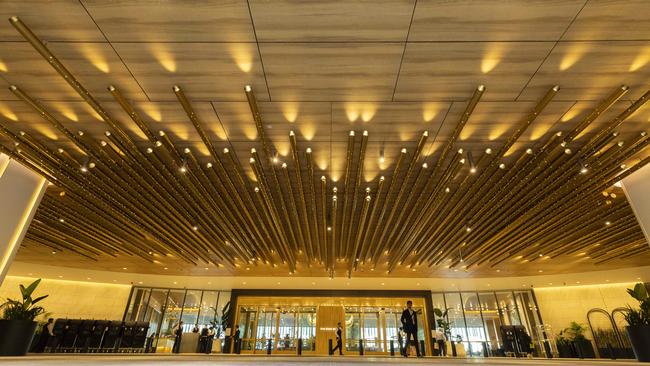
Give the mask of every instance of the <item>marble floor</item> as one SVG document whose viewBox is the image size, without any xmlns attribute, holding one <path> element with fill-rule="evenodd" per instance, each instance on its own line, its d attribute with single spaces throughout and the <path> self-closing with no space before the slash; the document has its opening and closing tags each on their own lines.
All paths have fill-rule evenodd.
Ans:
<svg viewBox="0 0 650 366">
<path fill-rule="evenodd" d="M 4 366 L 19 366 L 35 365 L 39 366 L 98 365 L 126 365 L 145 366 L 172 365 L 176 366 L 193 365 L 224 365 L 245 366 L 250 365 L 281 366 L 288 365 L 292 366 L 303 365 L 323 366 L 371 364 L 381 366 L 385 366 L 401 364 L 406 365 L 468 365 L 472 364 L 489 365 L 527 366 L 542 365 L 565 366 L 585 366 L 589 365 L 618 366 L 639 364 L 635 361 L 583 360 L 555 359 L 551 360 L 543 359 L 508 359 L 502 358 L 472 359 L 410 358 L 406 359 L 394 357 L 360 357 L 356 356 L 342 357 L 314 357 L 306 356 L 300 357 L 272 356 L 192 355 L 95 355 L 79 354 L 77 355 L 46 355 L 0 358 L 0 363 Z"/>
</svg>

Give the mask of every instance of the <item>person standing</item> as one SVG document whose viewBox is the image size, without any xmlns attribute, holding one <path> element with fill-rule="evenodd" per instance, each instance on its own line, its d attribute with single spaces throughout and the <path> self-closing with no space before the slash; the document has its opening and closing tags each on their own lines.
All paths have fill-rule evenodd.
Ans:
<svg viewBox="0 0 650 366">
<path fill-rule="evenodd" d="M 240 341 L 240 334 L 239 325 L 236 325 L 235 327 L 235 331 L 233 337 L 234 354 L 239 354 L 241 350 Z"/>
<path fill-rule="evenodd" d="M 216 333 L 214 327 L 210 326 L 208 330 L 205 352 L 206 354 L 210 354 L 212 352 L 212 348 L 214 339 Z"/>
<path fill-rule="evenodd" d="M 201 329 L 200 334 L 198 346 L 197 353 L 205 353 L 206 348 L 207 348 L 208 335 L 209 329 L 205 326 Z"/>
<path fill-rule="evenodd" d="M 336 339 L 336 347 L 334 347 L 331 351 L 330 355 L 333 355 L 336 350 L 338 349 L 340 355 L 342 356 L 342 327 L 341 322 L 337 322 Z"/>
<path fill-rule="evenodd" d="M 175 328 L 174 333 L 175 338 L 172 350 L 173 353 L 179 353 L 180 351 L 181 342 L 182 338 L 183 330 L 183 321 L 180 321 L 177 327 Z"/>
<path fill-rule="evenodd" d="M 409 351 L 409 344 L 412 336 L 415 346 L 417 357 L 422 357 L 419 348 L 418 340 L 417 335 L 418 331 L 417 322 L 417 313 L 413 310 L 412 306 L 412 302 L 410 299 L 407 303 L 407 308 L 403 312 L 400 319 L 406 334 L 405 350 L 404 357 L 408 357 Z"/>
<path fill-rule="evenodd" d="M 37 345 L 34 352 L 40 353 L 44 352 L 44 351 L 47 346 L 49 339 L 54 336 L 53 330 L 54 324 L 54 318 L 49 318 L 46 324 L 43 325 Z"/>
<path fill-rule="evenodd" d="M 440 352 L 439 355 L 442 356 L 447 356 L 446 349 L 446 336 L 444 330 L 440 326 L 436 329 L 435 334 L 436 342 L 438 346 Z"/>
</svg>

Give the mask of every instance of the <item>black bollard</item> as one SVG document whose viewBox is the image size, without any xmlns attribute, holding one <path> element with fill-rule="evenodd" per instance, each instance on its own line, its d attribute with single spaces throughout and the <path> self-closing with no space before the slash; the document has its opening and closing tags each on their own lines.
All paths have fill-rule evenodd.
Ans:
<svg viewBox="0 0 650 366">
<path fill-rule="evenodd" d="M 328 353 L 329 355 L 333 355 L 333 341 L 332 339 L 328 339 Z"/>
<path fill-rule="evenodd" d="M 298 339 L 297 350 L 297 355 L 302 355 L 302 352 L 303 342 L 302 338 L 300 338 Z"/>
<path fill-rule="evenodd" d="M 364 355 L 363 341 L 361 338 L 359 341 L 359 355 L 362 356 Z"/>
<path fill-rule="evenodd" d="M 390 340 L 390 354 L 391 356 L 395 356 L 394 340 Z"/>
<path fill-rule="evenodd" d="M 272 339 L 270 339 L 268 340 L 267 349 L 267 354 L 270 355 L 271 355 L 272 351 Z"/>
<path fill-rule="evenodd" d="M 426 350 L 425 346 L 425 342 L 424 340 L 420 340 L 420 352 L 422 356 L 425 356 L 426 354 L 425 350 Z"/>
</svg>

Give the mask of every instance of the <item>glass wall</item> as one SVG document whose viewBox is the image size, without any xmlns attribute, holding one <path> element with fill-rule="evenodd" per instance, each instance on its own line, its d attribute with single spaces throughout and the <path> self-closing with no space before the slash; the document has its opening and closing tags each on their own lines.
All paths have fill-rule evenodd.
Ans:
<svg viewBox="0 0 650 366">
<path fill-rule="evenodd" d="M 192 332 L 193 330 L 221 324 L 224 307 L 230 300 L 230 291 L 216 291 L 184 289 L 164 289 L 140 287 L 134 287 L 130 300 L 125 312 L 124 321 L 144 321 L 149 322 L 148 337 L 152 338 L 152 345 L 156 348 L 156 352 L 170 352 L 173 345 L 173 334 L 175 328 L 183 321 L 183 332 Z M 220 339 L 224 337 L 224 329 L 217 327 L 217 333 Z"/>
<path fill-rule="evenodd" d="M 459 356 L 477 357 L 496 356 L 506 356 L 513 352 L 512 347 L 512 340 L 505 338 L 511 326 L 522 328 L 529 338 L 523 337 L 527 344 L 518 344 L 524 342 L 515 342 L 515 346 L 520 350 L 525 350 L 534 356 L 544 357 L 545 355 L 537 331 L 540 321 L 533 295 L 529 290 L 521 291 L 476 292 L 456 292 L 432 293 L 432 301 L 433 307 L 447 312 L 446 320 L 449 324 L 447 338 L 452 345 L 451 349 Z"/>
</svg>

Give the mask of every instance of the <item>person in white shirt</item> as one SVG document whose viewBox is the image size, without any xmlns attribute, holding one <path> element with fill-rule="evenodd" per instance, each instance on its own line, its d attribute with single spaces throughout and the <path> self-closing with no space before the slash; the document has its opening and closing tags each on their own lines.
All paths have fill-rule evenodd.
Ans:
<svg viewBox="0 0 650 366">
<path fill-rule="evenodd" d="M 437 327 L 435 333 L 436 342 L 440 351 L 440 356 L 446 356 L 446 336 L 442 327 Z"/>
</svg>

